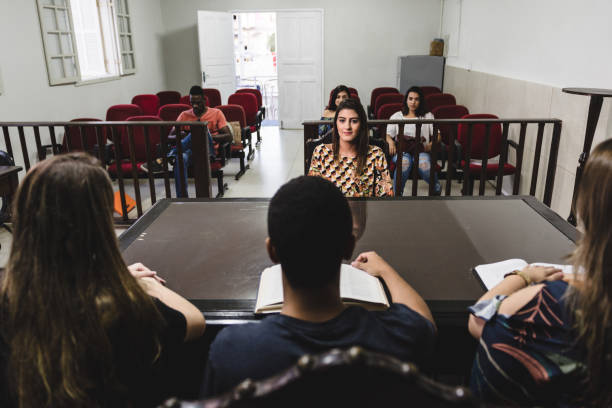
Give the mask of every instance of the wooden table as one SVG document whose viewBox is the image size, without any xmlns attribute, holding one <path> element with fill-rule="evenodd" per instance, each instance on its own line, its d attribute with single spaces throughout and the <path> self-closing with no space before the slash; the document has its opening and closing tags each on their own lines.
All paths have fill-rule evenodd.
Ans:
<svg viewBox="0 0 612 408">
<path fill-rule="evenodd" d="M 575 207 L 579 185 L 584 167 L 590 153 L 592 144 L 604 97 L 612 97 L 612 90 L 608 89 L 586 88 L 563 88 L 562 91 L 567 93 L 581 95 L 590 96 L 590 100 L 583 150 L 579 157 L 579 165 L 576 171 L 575 183 L 574 187 L 570 214 L 567 221 L 576 226 L 576 220 Z"/>
<path fill-rule="evenodd" d="M 563 259 L 574 247 L 579 232 L 558 215 L 532 197 L 517 197 L 492 196 L 488 197 L 429 197 L 349 200 L 356 216 L 359 234 L 354 255 L 367 250 L 375 250 L 389 262 L 426 300 L 439 324 L 466 326 L 468 306 L 485 292 L 471 270 L 476 265 L 511 258 L 521 258 L 531 262 L 564 263 Z M 261 271 L 271 265 L 264 244 L 267 233 L 268 199 L 162 199 L 120 237 L 120 244 L 126 263 L 141 262 L 155 270 L 168 281 L 168 286 L 189 299 L 202 310 L 210 324 L 225 324 L 256 319 L 253 310 Z M 312 255 L 316 257 L 316 243 L 311 243 Z"/>
</svg>

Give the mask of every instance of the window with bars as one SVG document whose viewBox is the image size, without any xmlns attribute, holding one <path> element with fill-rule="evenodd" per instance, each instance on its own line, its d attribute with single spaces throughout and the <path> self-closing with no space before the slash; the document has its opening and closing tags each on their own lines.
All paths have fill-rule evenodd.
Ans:
<svg viewBox="0 0 612 408">
<path fill-rule="evenodd" d="M 101 79 L 134 73 L 135 69 L 133 38 L 127 0 L 37 0 L 49 80 L 50 85 L 56 85 Z"/>
</svg>

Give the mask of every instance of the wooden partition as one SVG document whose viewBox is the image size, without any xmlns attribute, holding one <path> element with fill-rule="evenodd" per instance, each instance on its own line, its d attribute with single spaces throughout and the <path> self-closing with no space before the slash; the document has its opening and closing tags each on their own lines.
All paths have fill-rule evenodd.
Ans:
<svg viewBox="0 0 612 408">
<path fill-rule="evenodd" d="M 498 169 L 494 178 L 496 182 L 496 195 L 501 195 L 504 164 L 507 163 L 509 148 L 516 150 L 516 157 L 512 195 L 518 195 L 520 186 L 527 136 L 527 126 L 537 126 L 529 195 L 535 195 L 542 152 L 545 128 L 552 127 L 543 200 L 544 204 L 550 206 L 554 184 L 562 121 L 558 119 L 420 119 L 398 120 L 370 120 L 367 125 L 369 130 L 373 130 L 374 134 L 383 134 L 380 129 L 385 129 L 388 124 L 397 124 L 399 128 L 398 134 L 403 135 L 406 124 L 416 124 L 416 138 L 420 138 L 422 125 L 433 124 L 434 135 L 438 134 L 438 130 L 443 127 L 448 130 L 446 145 L 436 138 L 432 142 L 431 157 L 432 167 L 441 160 L 444 152 L 446 169 L 442 174 L 446 180 L 444 195 L 451 195 L 451 181 L 459 176 L 464 184 L 462 195 L 472 195 L 472 186 L 475 178 L 479 178 L 478 195 L 484 195 L 486 180 L 492 178 L 487 172 L 488 158 L 482 159 L 480 175 L 470 175 L 470 162 L 472 155 L 473 125 L 485 125 L 485 139 L 484 150 L 488 151 L 492 134 L 491 130 L 493 125 L 498 124 L 502 127 L 501 148 Z M 330 124 L 330 120 L 304 121 L 304 174 L 307 174 L 310 157 L 307 157 L 307 143 L 321 141 L 318 134 L 319 125 Z M 454 146 L 458 138 L 458 129 L 460 124 L 467 127 L 467 143 L 462 147 L 461 158 L 456 157 L 456 149 L 447 146 Z M 395 168 L 402 168 L 402 153 L 406 147 L 406 138 L 400 138 L 397 147 L 398 157 Z M 508 138 L 510 126 L 519 126 L 519 140 L 516 142 Z M 418 172 L 412 171 L 412 196 L 417 196 Z M 434 171 L 430 171 L 429 195 L 434 195 Z M 401 171 L 395 171 L 396 184 L 400 181 Z M 417 152 L 413 157 L 413 163 L 419 163 Z M 459 162 L 459 166 L 451 165 Z"/>
<path fill-rule="evenodd" d="M 172 197 L 173 172 L 169 171 L 167 154 L 170 144 L 176 142 L 177 158 L 175 166 L 179 166 L 181 180 L 185 178 L 181 141 L 185 136 L 184 132 L 179 132 L 175 135 L 169 135 L 171 128 L 176 127 L 189 126 L 192 133 L 192 158 L 196 197 L 211 198 L 209 147 L 206 130 L 207 122 L 122 121 L 118 122 L 89 121 L 81 122 L 0 122 L 4 138 L 5 149 L 17 163 L 22 162 L 26 172 L 34 163 L 31 161 L 40 161 L 51 155 L 76 151 L 85 151 L 97 157 L 113 179 L 117 180 L 121 199 L 122 217 L 115 220 L 120 224 L 130 224 L 135 220 L 128 218 L 125 187 L 130 178 L 132 180 L 136 204 L 137 218 L 143 215 L 141 192 L 141 181 L 148 185 L 152 204 L 156 203 L 155 178 L 163 178 L 166 199 Z M 163 172 L 156 174 L 139 170 L 139 164 L 145 163 L 151 170 L 153 161 L 161 157 Z M 22 152 L 16 156 L 13 147 L 18 142 Z M 35 145 L 35 156 L 28 147 Z"/>
</svg>

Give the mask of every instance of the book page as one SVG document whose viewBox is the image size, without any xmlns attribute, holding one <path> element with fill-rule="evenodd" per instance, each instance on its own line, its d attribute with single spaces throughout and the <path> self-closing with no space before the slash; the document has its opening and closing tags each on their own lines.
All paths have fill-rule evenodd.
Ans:
<svg viewBox="0 0 612 408">
<path fill-rule="evenodd" d="M 561 269 L 563 273 L 572 274 L 573 272 L 573 266 L 571 265 L 552 264 L 548 263 L 543 263 L 537 262 L 539 263 L 533 263 L 530 265 L 537 266 L 544 266 L 553 267 L 559 269 Z"/>
<path fill-rule="evenodd" d="M 381 283 L 377 278 L 370 275 L 366 272 L 353 267 L 347 264 L 341 264 L 340 293 L 343 300 L 347 299 L 382 304 L 389 306 L 389 303 Z"/>
<path fill-rule="evenodd" d="M 280 264 L 265 268 L 261 275 L 255 309 L 256 313 L 264 312 L 269 306 L 276 305 L 278 306 L 272 309 L 279 311 L 283 301 L 282 272 Z"/>
<path fill-rule="evenodd" d="M 498 284 L 504 279 L 504 275 L 515 270 L 520 270 L 528 265 L 527 262 L 521 259 L 510 259 L 502 261 L 488 264 L 477 265 L 474 269 L 480 279 L 485 286 L 487 290 L 489 290 Z"/>
</svg>

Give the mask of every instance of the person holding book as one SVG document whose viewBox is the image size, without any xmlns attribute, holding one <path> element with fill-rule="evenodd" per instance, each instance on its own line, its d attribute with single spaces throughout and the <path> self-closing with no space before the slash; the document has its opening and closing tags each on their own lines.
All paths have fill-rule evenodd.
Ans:
<svg viewBox="0 0 612 408">
<path fill-rule="evenodd" d="M 487 292 L 471 310 L 468 327 L 470 332 L 479 342 L 472 372 L 471 387 L 476 395 L 489 402 L 525 406 L 612 406 L 612 211 L 612 138 L 597 146 L 591 154 L 580 183 L 576 209 L 584 233 L 570 257 L 574 269 L 570 279 L 566 279 L 559 268 L 530 266 L 507 274 L 503 281 Z"/>
<path fill-rule="evenodd" d="M 271 260 L 281 265 L 284 302 L 280 314 L 269 316 L 260 322 L 227 327 L 218 334 L 211 346 L 203 390 L 206 397 L 227 391 L 248 377 L 254 380 L 269 377 L 292 365 L 304 354 L 357 345 L 370 350 L 387 353 L 403 360 L 426 364 L 434 343 L 436 330 L 431 313 L 423 299 L 393 268 L 374 252 L 361 253 L 352 265 L 383 279 L 391 294 L 392 304 L 386 311 L 372 312 L 358 306 L 347 307 L 341 301 L 339 280 L 342 259 L 350 259 L 355 244 L 351 213 L 346 199 L 334 184 L 319 177 L 303 176 L 292 180 L 279 189 L 269 203 L 267 250 Z M 315 242 L 316 246 L 306 245 Z"/>
<path fill-rule="evenodd" d="M 109 176 L 94 157 L 84 153 L 69 153 L 47 159 L 32 167 L 19 186 L 13 206 L 13 242 L 0 289 L 0 407 L 130 407 L 155 406 L 176 393 L 169 384 L 174 381 L 168 370 L 183 349 L 185 341 L 200 338 L 206 326 L 202 313 L 185 299 L 163 286 L 163 280 L 142 264 L 126 265 L 119 250 L 113 220 L 113 192 Z"/>
<path fill-rule="evenodd" d="M 345 99 L 335 111 L 332 143 L 318 145 L 313 152 L 308 175 L 323 177 L 331 181 L 348 197 L 374 197 L 393 196 L 393 190 L 386 159 L 383 150 L 376 146 L 369 145 L 367 118 L 361 103 L 354 99 Z"/>
</svg>

